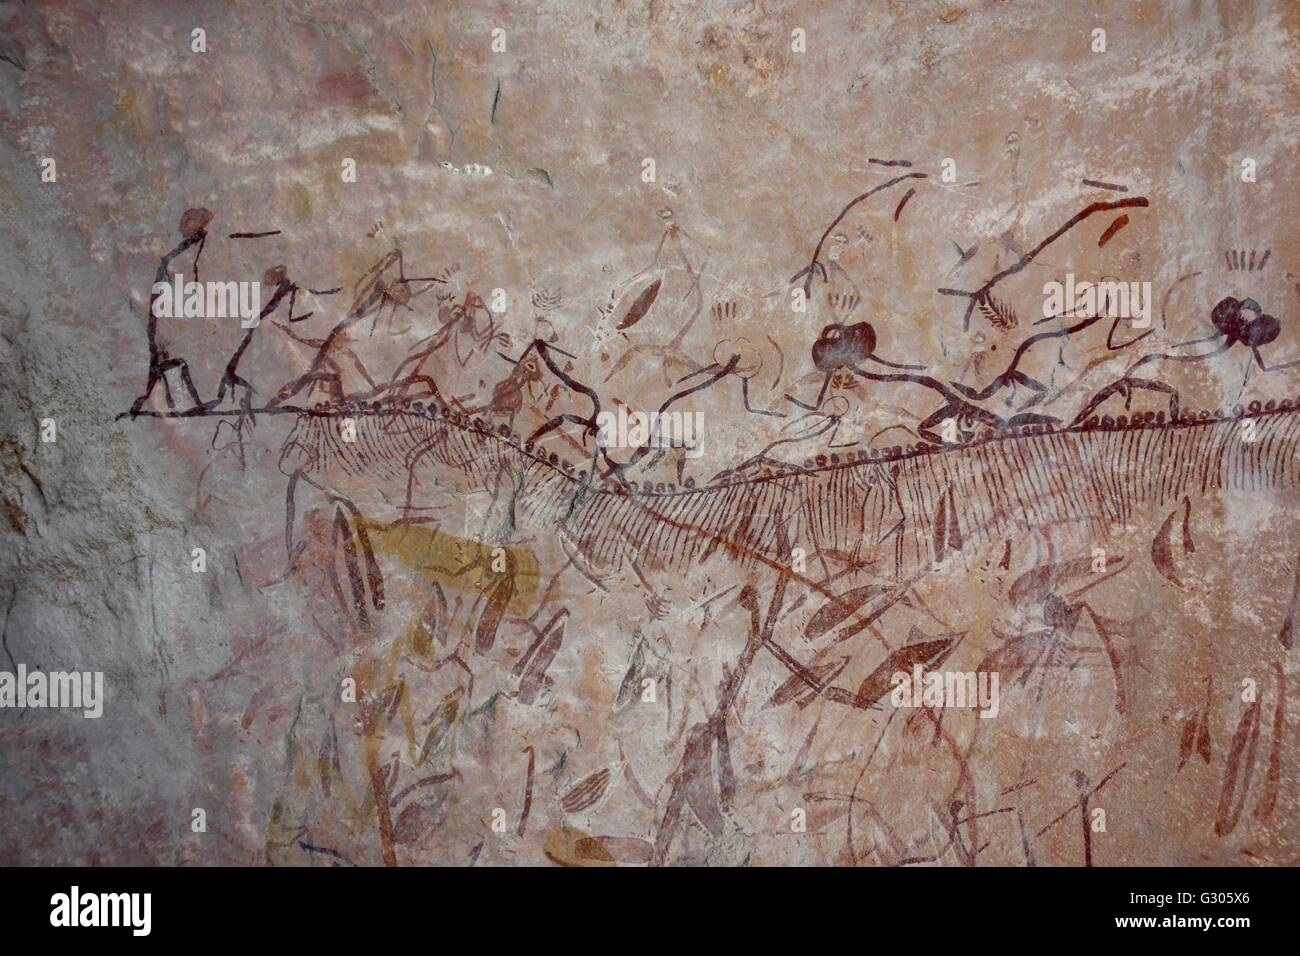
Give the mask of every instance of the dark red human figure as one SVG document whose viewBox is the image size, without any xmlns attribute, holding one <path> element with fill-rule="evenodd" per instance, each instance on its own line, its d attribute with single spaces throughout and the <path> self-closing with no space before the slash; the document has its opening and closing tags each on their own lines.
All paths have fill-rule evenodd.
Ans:
<svg viewBox="0 0 1300 956">
<path fill-rule="evenodd" d="M 136 416 L 152 395 L 158 384 L 162 384 L 168 409 L 173 411 L 176 406 L 165 374 L 179 367 L 181 379 L 189 395 L 193 410 L 198 410 L 202 404 L 191 377 L 188 365 L 184 359 L 170 355 L 166 346 L 159 342 L 157 324 L 157 304 L 162 294 L 156 290 L 159 285 L 171 286 L 172 278 L 170 267 L 172 261 L 190 249 L 196 247 L 193 263 L 197 280 L 199 258 L 208 235 L 207 228 L 213 218 L 213 213 L 202 207 L 187 209 L 181 218 L 179 226 L 182 242 L 161 258 L 156 274 L 155 283 L 151 291 L 147 331 L 150 357 L 146 390 L 131 404 L 130 415 Z"/>
</svg>

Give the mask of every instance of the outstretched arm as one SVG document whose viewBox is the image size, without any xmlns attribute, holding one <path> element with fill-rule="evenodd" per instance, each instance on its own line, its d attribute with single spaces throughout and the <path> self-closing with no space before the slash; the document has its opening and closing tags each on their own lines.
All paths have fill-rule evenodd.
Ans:
<svg viewBox="0 0 1300 956">
<path fill-rule="evenodd" d="M 1300 359 L 1295 360 L 1270 366 L 1265 365 L 1258 347 L 1252 347 L 1252 353 L 1258 366 L 1264 371 L 1268 372 L 1280 370 L 1293 367 L 1300 365 Z"/>
</svg>

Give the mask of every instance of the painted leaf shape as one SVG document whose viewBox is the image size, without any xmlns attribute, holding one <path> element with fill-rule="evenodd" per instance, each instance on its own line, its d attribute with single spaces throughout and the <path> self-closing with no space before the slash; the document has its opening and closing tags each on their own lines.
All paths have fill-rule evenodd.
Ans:
<svg viewBox="0 0 1300 956">
<path fill-rule="evenodd" d="M 779 706 L 789 702 L 812 690 L 800 674 L 794 674 L 776 689 L 769 701 L 769 706 Z M 807 669 L 809 676 L 818 683 L 822 684 L 834 679 L 849 661 L 849 657 L 843 656 L 838 658 L 814 665 Z"/>
<path fill-rule="evenodd" d="M 719 722 L 716 738 L 716 757 L 719 793 L 723 807 L 730 807 L 735 794 L 736 780 L 734 768 L 731 760 L 729 739 L 727 734 L 725 722 Z"/>
<path fill-rule="evenodd" d="M 641 676 L 645 667 L 645 649 L 644 640 L 638 640 L 628 668 L 622 681 L 615 702 L 615 708 L 621 708 L 631 702 L 636 694 L 640 691 L 641 683 Z"/>
<path fill-rule="evenodd" d="M 1009 591 L 1009 597 L 1012 603 L 1021 606 L 1031 606 L 1041 602 L 1050 593 L 1058 587 L 1075 578 L 1092 573 L 1092 559 L 1086 557 L 1072 560 L 1041 565 L 1021 575 L 1012 585 Z M 1122 554 L 1107 558 L 1107 564 L 1112 565 L 1123 560 Z"/>
<path fill-rule="evenodd" d="M 708 722 L 696 725 L 689 737 L 681 768 L 682 787 L 681 792 L 686 806 L 690 807 L 700 824 L 715 838 L 720 837 L 725 826 L 711 770 L 713 745 L 717 742 Z"/>
<path fill-rule="evenodd" d="M 1280 662 L 1274 662 L 1278 684 L 1278 700 L 1274 709 L 1273 739 L 1266 774 L 1263 792 L 1257 800 L 1253 816 L 1259 820 L 1265 820 L 1272 816 L 1276 803 L 1280 785 L 1281 747 L 1285 729 L 1285 676 Z"/>
<path fill-rule="evenodd" d="M 650 862 L 654 848 L 652 844 L 640 838 L 603 835 L 590 838 L 606 854 L 621 863 L 642 864 Z M 583 844 L 579 843 L 579 851 L 583 849 Z"/>
<path fill-rule="evenodd" d="M 1207 765 L 1211 762 L 1212 753 L 1211 750 L 1211 740 L 1208 723 L 1208 711 L 1206 717 L 1201 720 L 1200 729 L 1196 744 L 1197 753 Z"/>
<path fill-rule="evenodd" d="M 622 321 L 618 324 L 617 329 L 622 330 L 630 328 L 644 318 L 654 303 L 659 292 L 662 280 L 657 278 L 637 296 Z"/>
<path fill-rule="evenodd" d="M 446 738 L 447 734 L 455 724 L 459 711 L 460 700 L 464 692 L 463 688 L 458 688 L 443 697 L 443 698 L 430 725 L 417 757 L 414 761 L 415 766 L 420 767 L 426 762 L 430 754 L 436 752 Z"/>
<path fill-rule="evenodd" d="M 496 584 L 490 593 L 486 607 L 480 617 L 475 634 L 475 651 L 481 654 L 489 652 L 495 642 L 497 630 L 514 595 L 515 590 L 513 560 L 507 556 L 507 570 L 503 575 L 501 581 Z"/>
<path fill-rule="evenodd" d="M 603 845 L 603 841 L 574 828 L 558 827 L 548 832 L 544 842 L 543 851 L 549 860 L 561 866 L 572 867 L 617 866 L 614 855 Z"/>
<path fill-rule="evenodd" d="M 890 691 L 892 685 L 891 676 L 898 671 L 910 672 L 915 665 L 932 665 L 943 659 L 955 641 L 951 636 L 912 644 L 893 651 L 860 685 L 856 697 L 860 706 L 869 706 L 879 700 Z"/>
<path fill-rule="evenodd" d="M 886 588 L 880 585 L 872 584 L 850 590 L 836 600 L 828 603 L 818 610 L 813 616 L 805 630 L 804 639 L 811 641 L 817 639 L 855 613 L 868 601 L 885 592 Z"/>
<path fill-rule="evenodd" d="M 1172 534 L 1177 511 L 1175 510 L 1165 520 L 1153 540 L 1151 548 L 1151 555 L 1153 563 L 1160 574 L 1181 590 L 1184 586 L 1178 575 L 1173 559 Z"/>
<path fill-rule="evenodd" d="M 566 813 L 577 813 L 594 805 L 604 796 L 610 782 L 611 774 L 609 768 L 603 768 L 585 778 L 571 788 L 561 799 L 561 806 Z"/>
<path fill-rule="evenodd" d="M 715 839 L 721 836 L 724 829 L 724 819 L 722 815 L 718 797 L 709 774 L 705 773 L 695 773 L 687 782 L 685 788 L 686 803 L 691 808 L 699 822 Z"/>
<path fill-rule="evenodd" d="M 1260 726 L 1260 703 L 1256 699 L 1243 714 L 1239 721 L 1228 756 L 1224 780 L 1215 820 L 1215 831 L 1218 836 L 1226 836 L 1234 830 L 1238 822 L 1251 781 Z M 1244 751 L 1244 767 L 1241 765 Z"/>
<path fill-rule="evenodd" d="M 426 656 L 432 653 L 433 641 L 445 646 L 446 634 L 447 604 L 445 594 L 438 582 L 433 582 L 431 596 L 412 627 L 411 636 L 412 647 L 417 655 Z"/>
<path fill-rule="evenodd" d="M 561 648 L 565 634 L 565 621 L 561 619 L 555 623 L 544 636 L 533 656 L 524 659 L 527 663 L 520 680 L 519 691 L 519 701 L 527 706 L 534 703 L 543 686 L 547 670 Z"/>
<path fill-rule="evenodd" d="M 1013 308 L 1008 304 L 997 299 L 990 294 L 977 301 L 981 311 L 994 327 L 1004 331 L 1015 327 L 1019 324 L 1019 320 Z"/>
</svg>

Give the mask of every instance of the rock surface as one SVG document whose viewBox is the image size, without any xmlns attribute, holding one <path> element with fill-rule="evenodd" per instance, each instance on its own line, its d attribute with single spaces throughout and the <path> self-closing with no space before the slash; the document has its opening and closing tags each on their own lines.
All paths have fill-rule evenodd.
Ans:
<svg viewBox="0 0 1300 956">
<path fill-rule="evenodd" d="M 940 2 L 789 4 L 682 2 L 511 5 L 238 1 L 219 5 L 8 4 L 0 9 L 0 452 L 2 669 L 103 672 L 103 716 L 51 708 L 0 708 L 0 863 L 257 864 L 1289 864 L 1299 853 L 1294 640 L 1300 546 L 1291 433 L 1250 416 L 1300 397 L 1300 355 L 1300 236 L 1294 210 L 1300 137 L 1300 8 L 1284 0 L 1239 4 Z M 844 517 L 827 518 L 828 493 L 797 500 L 795 471 L 908 448 L 979 447 L 1025 425 L 1057 431 L 1081 415 L 1164 427 L 1180 414 L 1242 410 L 1218 453 L 1243 456 L 1239 487 L 1136 500 L 1123 514 L 1037 521 L 1032 501 L 984 519 L 960 485 L 907 489 L 874 464 Z M 236 316 L 157 319 L 152 385 L 148 322 L 161 259 L 202 228 L 199 282 L 260 282 L 260 305 L 281 302 L 251 330 Z M 762 479 L 775 491 L 732 516 L 713 553 L 674 564 L 650 536 L 700 534 L 612 482 L 618 473 L 639 491 Z M 607 522 L 589 536 L 560 510 L 529 511 L 538 482 L 572 480 L 509 446 L 456 439 L 475 417 L 571 465 L 576 485 L 642 509 L 642 530 Z M 970 707 L 899 707 L 889 681 L 914 665 L 999 679 L 996 717 Z M 698 445 L 637 455 L 635 435 L 596 433 L 591 394 L 608 410 L 698 412 Z M 1127 318 L 1105 300 L 1054 316 L 1048 283 L 1136 282 Z M 320 406 L 328 429 L 361 429 L 329 464 L 288 409 Z M 1080 468 L 1047 455 L 1041 494 L 1067 499 Z M 1107 502 L 1152 476 L 1121 461 Z M 773 528 L 760 548 L 734 544 L 765 515 Z M 163 269 L 194 280 L 196 242 Z"/>
</svg>

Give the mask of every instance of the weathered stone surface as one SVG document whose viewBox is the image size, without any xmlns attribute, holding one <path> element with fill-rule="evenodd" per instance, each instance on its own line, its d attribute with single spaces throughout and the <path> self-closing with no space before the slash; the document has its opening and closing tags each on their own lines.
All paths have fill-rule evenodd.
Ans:
<svg viewBox="0 0 1300 956">
<path fill-rule="evenodd" d="M 7 5 L 0 9 L 0 321 L 0 567 L 5 670 L 101 671 L 107 688 L 102 718 L 48 708 L 0 709 L 0 860 L 7 863 L 482 864 L 1293 864 L 1300 849 L 1296 787 L 1297 420 L 1297 357 L 1298 7 L 1283 0 L 1238 4 L 960 2 L 544 4 L 537 8 L 382 2 Z M 234 318 L 158 318 L 153 387 L 147 326 L 160 259 L 204 229 L 198 277 L 298 290 L 251 330 Z M 700 453 L 599 446 L 590 396 L 605 410 L 699 412 Z M 914 665 L 999 676 L 996 717 L 971 708 L 896 706 L 889 680 Z M 1138 282 L 1147 321 L 1110 317 L 1105 302 L 1048 318 L 1046 283 Z M 197 242 L 168 265 L 192 280 Z M 606 474 L 615 464 L 642 493 L 624 495 Z M 1232 421 L 1192 425 L 1202 409 Z"/>
</svg>

